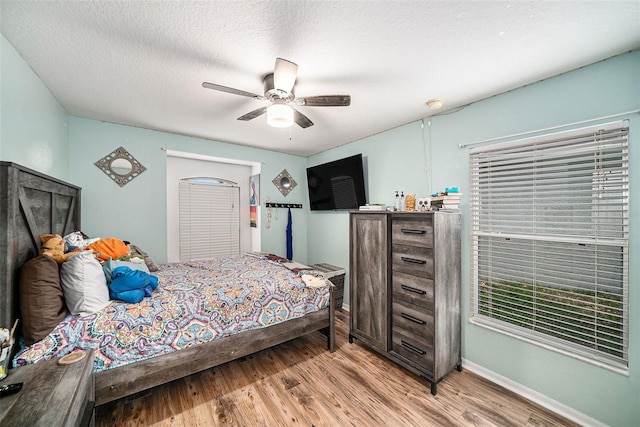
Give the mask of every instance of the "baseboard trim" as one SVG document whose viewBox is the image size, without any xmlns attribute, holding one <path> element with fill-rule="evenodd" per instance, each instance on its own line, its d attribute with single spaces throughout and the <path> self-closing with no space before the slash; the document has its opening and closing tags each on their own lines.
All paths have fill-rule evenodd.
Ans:
<svg viewBox="0 0 640 427">
<path fill-rule="evenodd" d="M 607 427 L 607 425 L 576 410 L 534 390 L 528 388 L 514 381 L 509 379 L 470 361 L 463 359 L 462 364 L 463 368 L 468 370 L 523 397 L 532 401 L 558 414 L 583 426 L 602 427 Z"/>
<path fill-rule="evenodd" d="M 534 390 L 528 388 L 518 383 L 470 361 L 463 358 L 462 363 L 463 368 L 468 370 L 523 397 L 532 401 L 566 418 L 586 427 L 608 427 L 608 425 L 597 420 Z M 349 305 L 343 303 L 342 310 L 349 311 Z"/>
</svg>

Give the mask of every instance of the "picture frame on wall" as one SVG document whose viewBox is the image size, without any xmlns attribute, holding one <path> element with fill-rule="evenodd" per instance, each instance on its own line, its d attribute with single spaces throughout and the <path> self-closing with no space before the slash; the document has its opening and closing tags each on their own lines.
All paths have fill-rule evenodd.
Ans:
<svg viewBox="0 0 640 427">
<path fill-rule="evenodd" d="M 260 189 L 260 174 L 250 176 L 250 206 L 256 206 L 260 205 L 259 191 Z"/>
<path fill-rule="evenodd" d="M 250 208 L 250 227 L 255 228 L 257 228 L 257 206 L 255 205 L 251 205 Z"/>
</svg>

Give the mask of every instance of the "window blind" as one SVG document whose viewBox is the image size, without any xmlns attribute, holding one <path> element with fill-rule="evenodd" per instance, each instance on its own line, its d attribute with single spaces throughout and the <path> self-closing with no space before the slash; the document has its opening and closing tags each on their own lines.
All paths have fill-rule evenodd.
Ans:
<svg viewBox="0 0 640 427">
<path fill-rule="evenodd" d="M 611 368 L 626 370 L 628 366 L 628 228 L 629 224 L 628 121 L 623 121 L 473 149 L 470 153 L 471 173 L 472 259 L 472 322 Z"/>
<path fill-rule="evenodd" d="M 198 181 L 181 180 L 179 184 L 179 216 L 180 260 L 185 261 L 223 256 L 235 255 L 240 253 L 240 238 L 239 187 L 226 184 L 208 183 L 200 178 Z"/>
</svg>

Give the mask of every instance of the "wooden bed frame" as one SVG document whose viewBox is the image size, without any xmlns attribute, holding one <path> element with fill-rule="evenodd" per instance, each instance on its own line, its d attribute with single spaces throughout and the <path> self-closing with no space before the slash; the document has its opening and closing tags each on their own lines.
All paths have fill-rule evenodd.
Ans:
<svg viewBox="0 0 640 427">
<path fill-rule="evenodd" d="M 80 229 L 80 188 L 13 163 L 0 161 L 0 217 L 5 218 L 0 223 L 0 326 L 9 327 L 20 317 L 18 296 L 19 272 L 24 262 L 36 256 L 40 246 L 39 239 L 40 234 L 55 233 L 63 235 Z M 332 285 L 329 307 L 307 315 L 267 327 L 248 331 L 164 355 L 94 374 L 96 405 L 100 405 L 228 362 L 315 331 L 322 331 L 327 337 L 329 351 L 335 351 L 335 294 Z"/>
</svg>

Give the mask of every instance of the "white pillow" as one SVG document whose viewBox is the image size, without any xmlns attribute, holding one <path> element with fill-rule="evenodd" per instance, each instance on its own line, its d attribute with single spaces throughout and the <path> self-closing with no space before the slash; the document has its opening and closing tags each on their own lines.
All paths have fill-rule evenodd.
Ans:
<svg viewBox="0 0 640 427">
<path fill-rule="evenodd" d="M 94 257 L 92 251 L 82 251 L 71 257 L 60 266 L 60 271 L 61 283 L 67 308 L 74 315 L 85 316 L 96 312 L 108 305 L 109 301 L 109 292 L 103 270 L 100 264 Z"/>
</svg>

